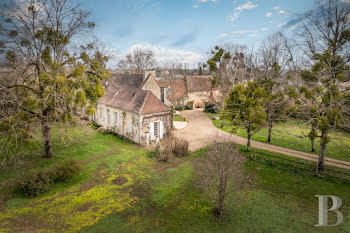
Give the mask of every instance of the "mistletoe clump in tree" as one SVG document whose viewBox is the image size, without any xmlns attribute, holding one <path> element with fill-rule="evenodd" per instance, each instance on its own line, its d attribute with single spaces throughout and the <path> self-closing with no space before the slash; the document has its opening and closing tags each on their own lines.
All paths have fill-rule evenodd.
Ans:
<svg viewBox="0 0 350 233">
<path fill-rule="evenodd" d="M 241 45 L 233 44 L 228 43 L 220 47 L 216 46 L 211 52 L 212 57 L 207 61 L 209 67 L 209 71 L 214 75 L 213 85 L 219 88 L 222 95 L 222 97 L 226 97 L 235 85 L 239 83 L 243 83 L 250 80 L 252 76 L 253 64 L 252 54 L 248 54 L 246 51 L 246 47 Z"/>
<path fill-rule="evenodd" d="M 93 114 L 96 101 L 104 94 L 104 89 L 100 81 L 108 78 L 109 74 L 105 67 L 108 57 L 102 55 L 96 48 L 96 43 L 94 38 L 89 39 L 95 24 L 89 21 L 89 12 L 81 9 L 79 5 L 71 4 L 64 0 L 27 0 L 23 1 L 8 1 L 1 6 L 0 19 L 1 58 L 6 71 L 0 81 L 2 96 L 11 96 L 0 104 L 12 110 L 1 111 L 0 129 L 7 137 L 9 142 L 29 130 L 32 124 L 40 123 L 42 132 L 46 158 L 53 157 L 51 141 L 51 133 L 52 123 L 57 121 L 74 122 L 75 112 L 86 106 L 87 114 Z"/>
<path fill-rule="evenodd" d="M 300 72 L 305 85 L 300 88 L 301 98 L 307 101 L 300 101 L 301 105 L 301 112 L 305 114 L 313 127 L 309 136 L 313 141 L 316 137 L 320 137 L 320 148 L 318 166 L 319 171 L 323 170 L 327 146 L 331 139 L 331 133 L 335 130 L 348 127 L 350 122 L 348 112 L 349 94 L 349 90 L 342 90 L 338 87 L 344 79 L 344 72 L 349 70 L 350 55 L 349 51 L 350 33 L 350 22 L 349 18 L 350 12 L 350 3 L 345 1 L 337 0 L 330 0 L 326 1 L 318 2 L 314 10 L 306 15 L 306 19 L 303 23 L 304 29 L 301 35 L 303 47 L 302 48 L 308 56 L 307 62 L 309 62 L 311 68 Z"/>
</svg>

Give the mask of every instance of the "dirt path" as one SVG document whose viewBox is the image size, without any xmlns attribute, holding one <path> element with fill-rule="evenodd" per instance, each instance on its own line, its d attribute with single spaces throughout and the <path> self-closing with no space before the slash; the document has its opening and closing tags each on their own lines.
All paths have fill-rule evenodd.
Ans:
<svg viewBox="0 0 350 233">
<path fill-rule="evenodd" d="M 181 112 L 181 115 L 186 117 L 188 123 L 185 128 L 174 131 L 174 135 L 188 140 L 190 144 L 190 150 L 192 151 L 197 150 L 208 145 L 212 143 L 212 138 L 216 135 L 224 136 L 225 140 L 233 142 L 237 144 L 246 145 L 247 143 L 247 139 L 242 137 L 225 132 L 221 130 L 214 126 L 212 122 L 204 112 L 200 109 L 195 109 Z M 252 140 L 252 147 L 283 154 L 293 157 L 304 159 L 312 161 L 318 161 L 318 156 L 310 153 L 302 152 L 280 147 L 257 141 Z M 326 158 L 325 164 L 328 165 L 348 169 L 350 170 L 350 162 L 330 158 Z"/>
</svg>

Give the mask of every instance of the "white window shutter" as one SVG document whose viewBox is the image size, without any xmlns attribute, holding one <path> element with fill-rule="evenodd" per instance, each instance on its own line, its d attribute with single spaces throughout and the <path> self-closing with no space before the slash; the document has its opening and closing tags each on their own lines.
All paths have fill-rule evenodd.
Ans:
<svg viewBox="0 0 350 233">
<path fill-rule="evenodd" d="M 149 131 L 150 135 L 150 139 L 153 140 L 155 139 L 154 134 L 154 122 L 150 122 L 149 124 L 150 128 L 150 133 Z"/>
<path fill-rule="evenodd" d="M 119 116 L 119 112 L 117 112 L 117 123 L 118 127 L 120 123 Z"/>
<path fill-rule="evenodd" d="M 129 131 L 131 134 L 133 130 L 133 126 L 131 121 L 129 124 Z"/>
<path fill-rule="evenodd" d="M 163 123 L 161 120 L 159 126 L 160 124 L 160 138 L 163 138 Z"/>
<path fill-rule="evenodd" d="M 113 128 L 114 120 L 114 115 L 112 110 L 110 110 L 110 124 Z"/>
</svg>

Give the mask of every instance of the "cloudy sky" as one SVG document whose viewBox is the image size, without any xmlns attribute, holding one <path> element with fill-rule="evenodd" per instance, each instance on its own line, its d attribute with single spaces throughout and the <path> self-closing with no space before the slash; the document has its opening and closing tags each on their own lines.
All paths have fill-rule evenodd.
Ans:
<svg viewBox="0 0 350 233">
<path fill-rule="evenodd" d="M 91 10 L 93 19 L 97 25 L 97 34 L 108 47 L 117 50 L 120 55 L 136 47 L 146 47 L 154 50 L 158 60 L 162 62 L 177 62 L 193 64 L 206 60 L 208 51 L 214 46 L 225 41 L 230 41 L 257 47 L 264 37 L 278 30 L 292 30 L 298 16 L 313 7 L 314 0 L 196 0 L 80 0 L 83 6 Z"/>
</svg>

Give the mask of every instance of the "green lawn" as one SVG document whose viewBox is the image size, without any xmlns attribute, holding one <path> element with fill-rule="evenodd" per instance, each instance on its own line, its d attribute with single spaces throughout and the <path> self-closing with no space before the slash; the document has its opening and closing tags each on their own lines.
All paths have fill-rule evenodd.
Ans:
<svg viewBox="0 0 350 233">
<path fill-rule="evenodd" d="M 186 121 L 182 116 L 175 114 L 173 116 L 173 121 Z"/>
<path fill-rule="evenodd" d="M 326 181 L 313 177 L 292 176 L 290 172 L 277 170 L 269 166 L 250 161 L 246 161 L 246 172 L 253 175 L 250 188 L 236 192 L 234 200 L 227 204 L 223 221 L 219 223 L 212 215 L 211 201 L 194 187 L 193 162 L 201 156 L 206 156 L 206 148 L 193 153 L 187 158 L 175 159 L 168 163 L 160 163 L 146 157 L 148 153 L 135 145 L 124 142 L 111 135 L 104 135 L 88 127 L 81 126 L 67 130 L 57 130 L 53 137 L 56 158 L 52 160 L 32 159 L 32 167 L 38 169 L 52 165 L 65 158 L 72 157 L 78 160 L 83 167 L 83 172 L 69 183 L 55 185 L 40 197 L 26 198 L 18 194 L 4 195 L 11 192 L 11 185 L 28 167 L 19 167 L 14 171 L 8 170 L 8 175 L 1 178 L 4 192 L 0 197 L 0 232 L 299 232 L 330 232 L 330 228 L 318 228 L 314 226 L 317 222 L 318 204 L 316 194 L 330 194 L 340 196 L 343 200 L 342 211 L 345 217 L 344 222 L 341 226 L 332 228 L 332 232 L 350 232 L 350 201 L 349 197 L 350 185 L 334 181 Z M 60 146 L 60 132 L 71 135 L 70 143 L 65 146 Z M 122 176 L 124 183 L 117 182 Z"/>
<path fill-rule="evenodd" d="M 310 142 L 307 136 L 310 130 L 310 126 L 298 121 L 298 120 L 290 118 L 285 122 L 280 122 L 276 123 L 273 127 L 272 136 L 272 140 L 270 144 L 279 146 L 300 151 L 307 152 L 311 153 L 311 147 Z M 348 161 L 350 161 L 350 133 L 339 131 L 331 134 L 331 142 L 328 144 L 326 156 L 332 158 Z M 245 128 L 239 127 L 231 126 L 228 121 L 216 120 L 212 120 L 215 126 L 227 132 L 232 133 L 232 129 L 236 130 L 234 134 L 244 137 L 248 137 Z M 268 128 L 263 128 L 254 135 L 252 139 L 263 142 L 267 142 Z M 318 154 L 319 150 L 319 139 L 315 139 L 315 148 L 316 152 L 313 154 Z M 208 114 L 212 119 L 215 114 Z M 222 127 L 221 122 L 224 122 L 224 127 Z"/>
</svg>

